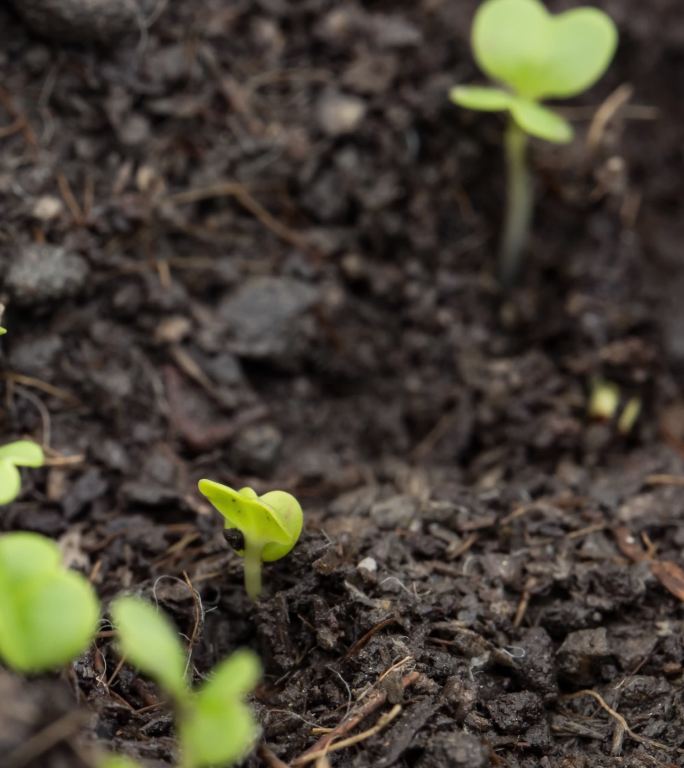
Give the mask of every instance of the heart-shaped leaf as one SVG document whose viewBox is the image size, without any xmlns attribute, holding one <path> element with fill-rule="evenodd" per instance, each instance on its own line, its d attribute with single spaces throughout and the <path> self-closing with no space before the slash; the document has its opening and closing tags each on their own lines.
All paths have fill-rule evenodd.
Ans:
<svg viewBox="0 0 684 768">
<path fill-rule="evenodd" d="M 539 0 L 487 0 L 478 10 L 473 26 L 472 43 L 476 60 L 486 74 L 512 88 L 519 95 L 531 100 L 575 96 L 595 83 L 605 71 L 615 52 L 618 37 L 615 25 L 606 14 L 596 8 L 578 8 L 553 17 Z"/>
<path fill-rule="evenodd" d="M 12 533 L 0 537 L 0 657 L 13 668 L 25 672 L 36 672 L 59 667 L 82 653 L 90 642 L 95 632 L 99 616 L 98 602 L 92 587 L 82 575 L 63 568 L 60 561 L 60 553 L 56 544 L 36 534 L 28 533 Z"/>
</svg>

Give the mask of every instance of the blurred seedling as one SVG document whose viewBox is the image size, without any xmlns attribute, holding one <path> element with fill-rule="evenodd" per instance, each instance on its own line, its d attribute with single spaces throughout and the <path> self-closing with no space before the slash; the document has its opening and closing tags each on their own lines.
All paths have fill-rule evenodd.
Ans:
<svg viewBox="0 0 684 768">
<path fill-rule="evenodd" d="M 43 450 L 39 445 L 31 441 L 21 440 L 0 447 L 0 505 L 8 504 L 16 499 L 21 491 L 21 477 L 18 467 L 41 467 L 45 462 Z"/>
<path fill-rule="evenodd" d="M 507 168 L 507 204 L 500 250 L 500 276 L 504 285 L 510 285 L 519 272 L 521 257 L 529 237 L 534 201 L 533 183 L 526 159 L 529 136 L 560 144 L 571 141 L 574 131 L 566 119 L 541 103 L 545 99 L 568 98 L 584 92 L 602 76 L 614 56 L 618 39 L 617 29 L 609 16 L 595 8 L 576 8 L 557 15 L 550 14 L 540 0 L 486 0 L 476 11 L 471 34 L 471 43 L 475 59 L 484 73 L 503 87 L 457 86 L 450 91 L 452 102 L 469 109 L 488 112 L 507 112 L 508 119 L 504 142 Z"/>
<path fill-rule="evenodd" d="M 120 652 L 127 660 L 153 679 L 173 700 L 177 714 L 177 728 L 181 750 L 180 768 L 218 768 L 231 765 L 245 757 L 255 743 L 260 729 L 251 710 L 244 700 L 256 685 L 261 675 L 260 663 L 256 655 L 248 650 L 237 651 L 216 666 L 209 677 L 195 690 L 191 689 L 186 678 L 186 653 L 170 620 L 150 604 L 136 597 L 123 597 L 115 600 L 111 607 L 111 615 L 117 631 Z M 108 768 L 128 767 L 130 761 L 121 762 L 122 758 L 110 757 L 102 764 Z"/>
<path fill-rule="evenodd" d="M 54 542 L 38 534 L 27 532 L 15 532 L 0 536 L 0 659 L 14 670 L 25 673 L 34 673 L 54 669 L 66 664 L 84 652 L 94 637 L 99 618 L 98 600 L 89 581 L 79 573 L 67 569 L 62 565 L 60 550 Z"/>
<path fill-rule="evenodd" d="M 612 421 L 617 417 L 617 429 L 620 434 L 627 435 L 631 433 L 641 413 L 642 403 L 640 398 L 635 396 L 629 398 L 621 411 L 622 394 L 618 385 L 613 382 L 597 378 L 591 382 L 587 411 L 590 418 L 600 421 L 608 422 Z"/>
<path fill-rule="evenodd" d="M 297 500 L 289 493 L 277 490 L 258 496 L 254 490 L 246 487 L 238 490 L 207 479 L 199 481 L 199 490 L 225 518 L 225 529 L 238 529 L 242 535 L 245 547 L 237 552 L 244 557 L 244 574 L 246 591 L 253 600 L 259 599 L 262 589 L 262 563 L 279 560 L 290 552 L 299 538 L 303 525 L 303 512 Z"/>
</svg>

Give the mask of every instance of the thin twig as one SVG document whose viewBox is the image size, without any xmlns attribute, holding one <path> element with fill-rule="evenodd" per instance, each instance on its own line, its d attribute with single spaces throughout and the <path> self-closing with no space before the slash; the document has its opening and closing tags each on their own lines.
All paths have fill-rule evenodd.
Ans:
<svg viewBox="0 0 684 768">
<path fill-rule="evenodd" d="M 325 748 L 315 752 L 311 752 L 296 759 L 293 763 L 294 766 L 299 766 L 322 759 L 330 752 L 337 751 L 360 743 L 370 738 L 378 733 L 396 718 L 402 712 L 402 706 L 396 703 L 390 711 L 382 715 L 374 726 L 360 733 L 333 744 L 329 743 Z"/>
<path fill-rule="evenodd" d="M 244 209 L 249 212 L 277 237 L 299 249 L 306 251 L 312 251 L 312 245 L 301 235 L 288 227 L 278 220 L 260 203 L 253 196 L 242 184 L 232 181 L 227 181 L 199 188 L 191 189 L 171 195 L 166 199 L 171 203 L 182 205 L 219 197 L 233 197 Z"/>
<path fill-rule="evenodd" d="M 607 704 L 604 698 L 596 691 L 589 689 L 584 689 L 574 693 L 562 697 L 563 700 L 570 700 L 584 696 L 589 696 L 595 699 L 598 703 L 610 716 L 614 718 L 623 730 L 627 734 L 634 740 L 645 745 L 664 751 L 673 751 L 684 752 L 675 747 L 671 747 L 663 743 L 642 736 L 636 733 L 631 729 L 626 720 L 621 714 Z"/>
</svg>

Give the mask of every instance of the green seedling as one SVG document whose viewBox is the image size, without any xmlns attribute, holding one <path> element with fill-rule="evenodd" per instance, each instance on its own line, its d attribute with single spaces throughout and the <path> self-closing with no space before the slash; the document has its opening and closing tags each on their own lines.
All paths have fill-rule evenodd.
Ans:
<svg viewBox="0 0 684 768">
<path fill-rule="evenodd" d="M 200 480 L 199 490 L 225 518 L 225 528 L 240 530 L 244 539 L 244 549 L 238 553 L 244 556 L 245 589 L 253 600 L 258 599 L 262 588 L 262 562 L 271 562 L 282 558 L 290 552 L 299 538 L 303 525 L 303 513 L 300 505 L 292 495 L 283 491 L 271 491 L 259 497 L 252 488 L 234 489 L 210 480 Z"/>
<path fill-rule="evenodd" d="M 7 330 L 3 327 L 0 326 L 0 336 L 1 336 L 7 333 Z"/>
<path fill-rule="evenodd" d="M 528 239 L 534 200 L 532 180 L 527 165 L 528 136 L 532 136 L 559 144 L 569 142 L 573 135 L 572 126 L 560 115 L 540 103 L 544 100 L 576 96 L 592 86 L 605 72 L 613 57 L 617 46 L 618 32 L 610 17 L 596 8 L 576 8 L 557 15 L 550 14 L 539 0 L 485 0 L 476 13 L 471 34 L 471 42 L 475 59 L 483 72 L 504 87 L 460 86 L 451 89 L 450 99 L 460 106 L 479 111 L 508 113 L 508 125 L 505 137 L 505 149 L 507 164 L 507 208 L 500 254 L 500 271 L 504 285 L 512 282 L 519 269 L 521 255 Z"/>
<path fill-rule="evenodd" d="M 181 768 L 199 768 L 228 766 L 245 757 L 253 746 L 259 734 L 259 728 L 250 709 L 243 700 L 257 683 L 261 675 L 260 663 L 255 654 L 247 650 L 238 651 L 216 666 L 209 678 L 194 690 L 189 687 L 185 672 L 187 664 L 185 651 L 171 622 L 150 604 L 138 598 L 123 597 L 113 601 L 111 614 L 118 633 L 120 652 L 132 663 L 155 680 L 173 700 L 177 709 L 178 729 L 181 748 Z"/>
<path fill-rule="evenodd" d="M 91 584 L 80 574 L 62 567 L 60 550 L 54 542 L 37 534 L 26 532 L 16 532 L 0 536 L 0 658 L 10 667 L 21 672 L 38 672 L 58 668 L 79 656 L 89 645 L 95 633 L 99 617 L 98 602 Z"/>
<path fill-rule="evenodd" d="M 41 467 L 44 463 L 44 454 L 41 447 L 34 442 L 22 440 L 0 447 L 0 505 L 5 505 L 16 499 L 21 490 L 21 478 L 18 467 L 22 466 L 31 467 Z"/>
</svg>

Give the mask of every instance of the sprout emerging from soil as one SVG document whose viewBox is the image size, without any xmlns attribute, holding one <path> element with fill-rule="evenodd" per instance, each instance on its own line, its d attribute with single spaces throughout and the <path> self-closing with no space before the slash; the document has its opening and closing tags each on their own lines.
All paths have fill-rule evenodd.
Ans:
<svg viewBox="0 0 684 768">
<path fill-rule="evenodd" d="M 176 706 L 181 753 L 180 768 L 207 768 L 211 766 L 228 766 L 244 758 L 254 744 L 259 733 L 259 727 L 244 699 L 255 686 L 261 676 L 261 667 L 258 657 L 250 650 L 238 650 L 215 667 L 209 677 L 196 689 L 191 689 L 186 678 L 186 652 L 171 621 L 147 602 L 135 597 L 122 597 L 115 600 L 111 607 L 111 614 L 118 633 L 120 652 L 132 663 L 155 680 L 173 700 Z M 108 758 L 102 766 L 119 768 L 123 765 L 118 758 Z"/>
<path fill-rule="evenodd" d="M 44 455 L 41 447 L 34 442 L 22 440 L 0 447 L 0 505 L 8 504 L 16 499 L 21 490 L 21 476 L 17 468 L 21 466 L 32 467 L 41 467 L 44 463 Z"/>
<path fill-rule="evenodd" d="M 602 76 L 614 56 L 618 38 L 617 30 L 610 17 L 596 8 L 577 8 L 558 15 L 551 15 L 539 0 L 486 0 L 478 9 L 473 23 L 471 42 L 476 61 L 485 74 L 505 87 L 457 86 L 450 91 L 452 102 L 469 109 L 490 112 L 503 111 L 508 113 L 505 147 L 507 170 L 507 208 L 500 253 L 500 275 L 505 286 L 513 282 L 519 270 L 521 255 L 528 239 L 533 209 L 534 193 L 526 156 L 529 135 L 559 144 L 569 142 L 573 136 L 572 127 L 564 118 L 540 103 L 544 99 L 573 97 L 588 89 Z"/>
<path fill-rule="evenodd" d="M 252 488 L 234 489 L 207 479 L 199 481 L 199 490 L 226 519 L 225 528 L 240 530 L 244 539 L 244 549 L 238 553 L 244 556 L 245 589 L 253 601 L 259 598 L 262 586 L 262 563 L 279 560 L 290 552 L 299 538 L 303 525 L 303 513 L 300 505 L 292 495 L 283 491 L 271 491 L 259 497 Z"/>
</svg>

